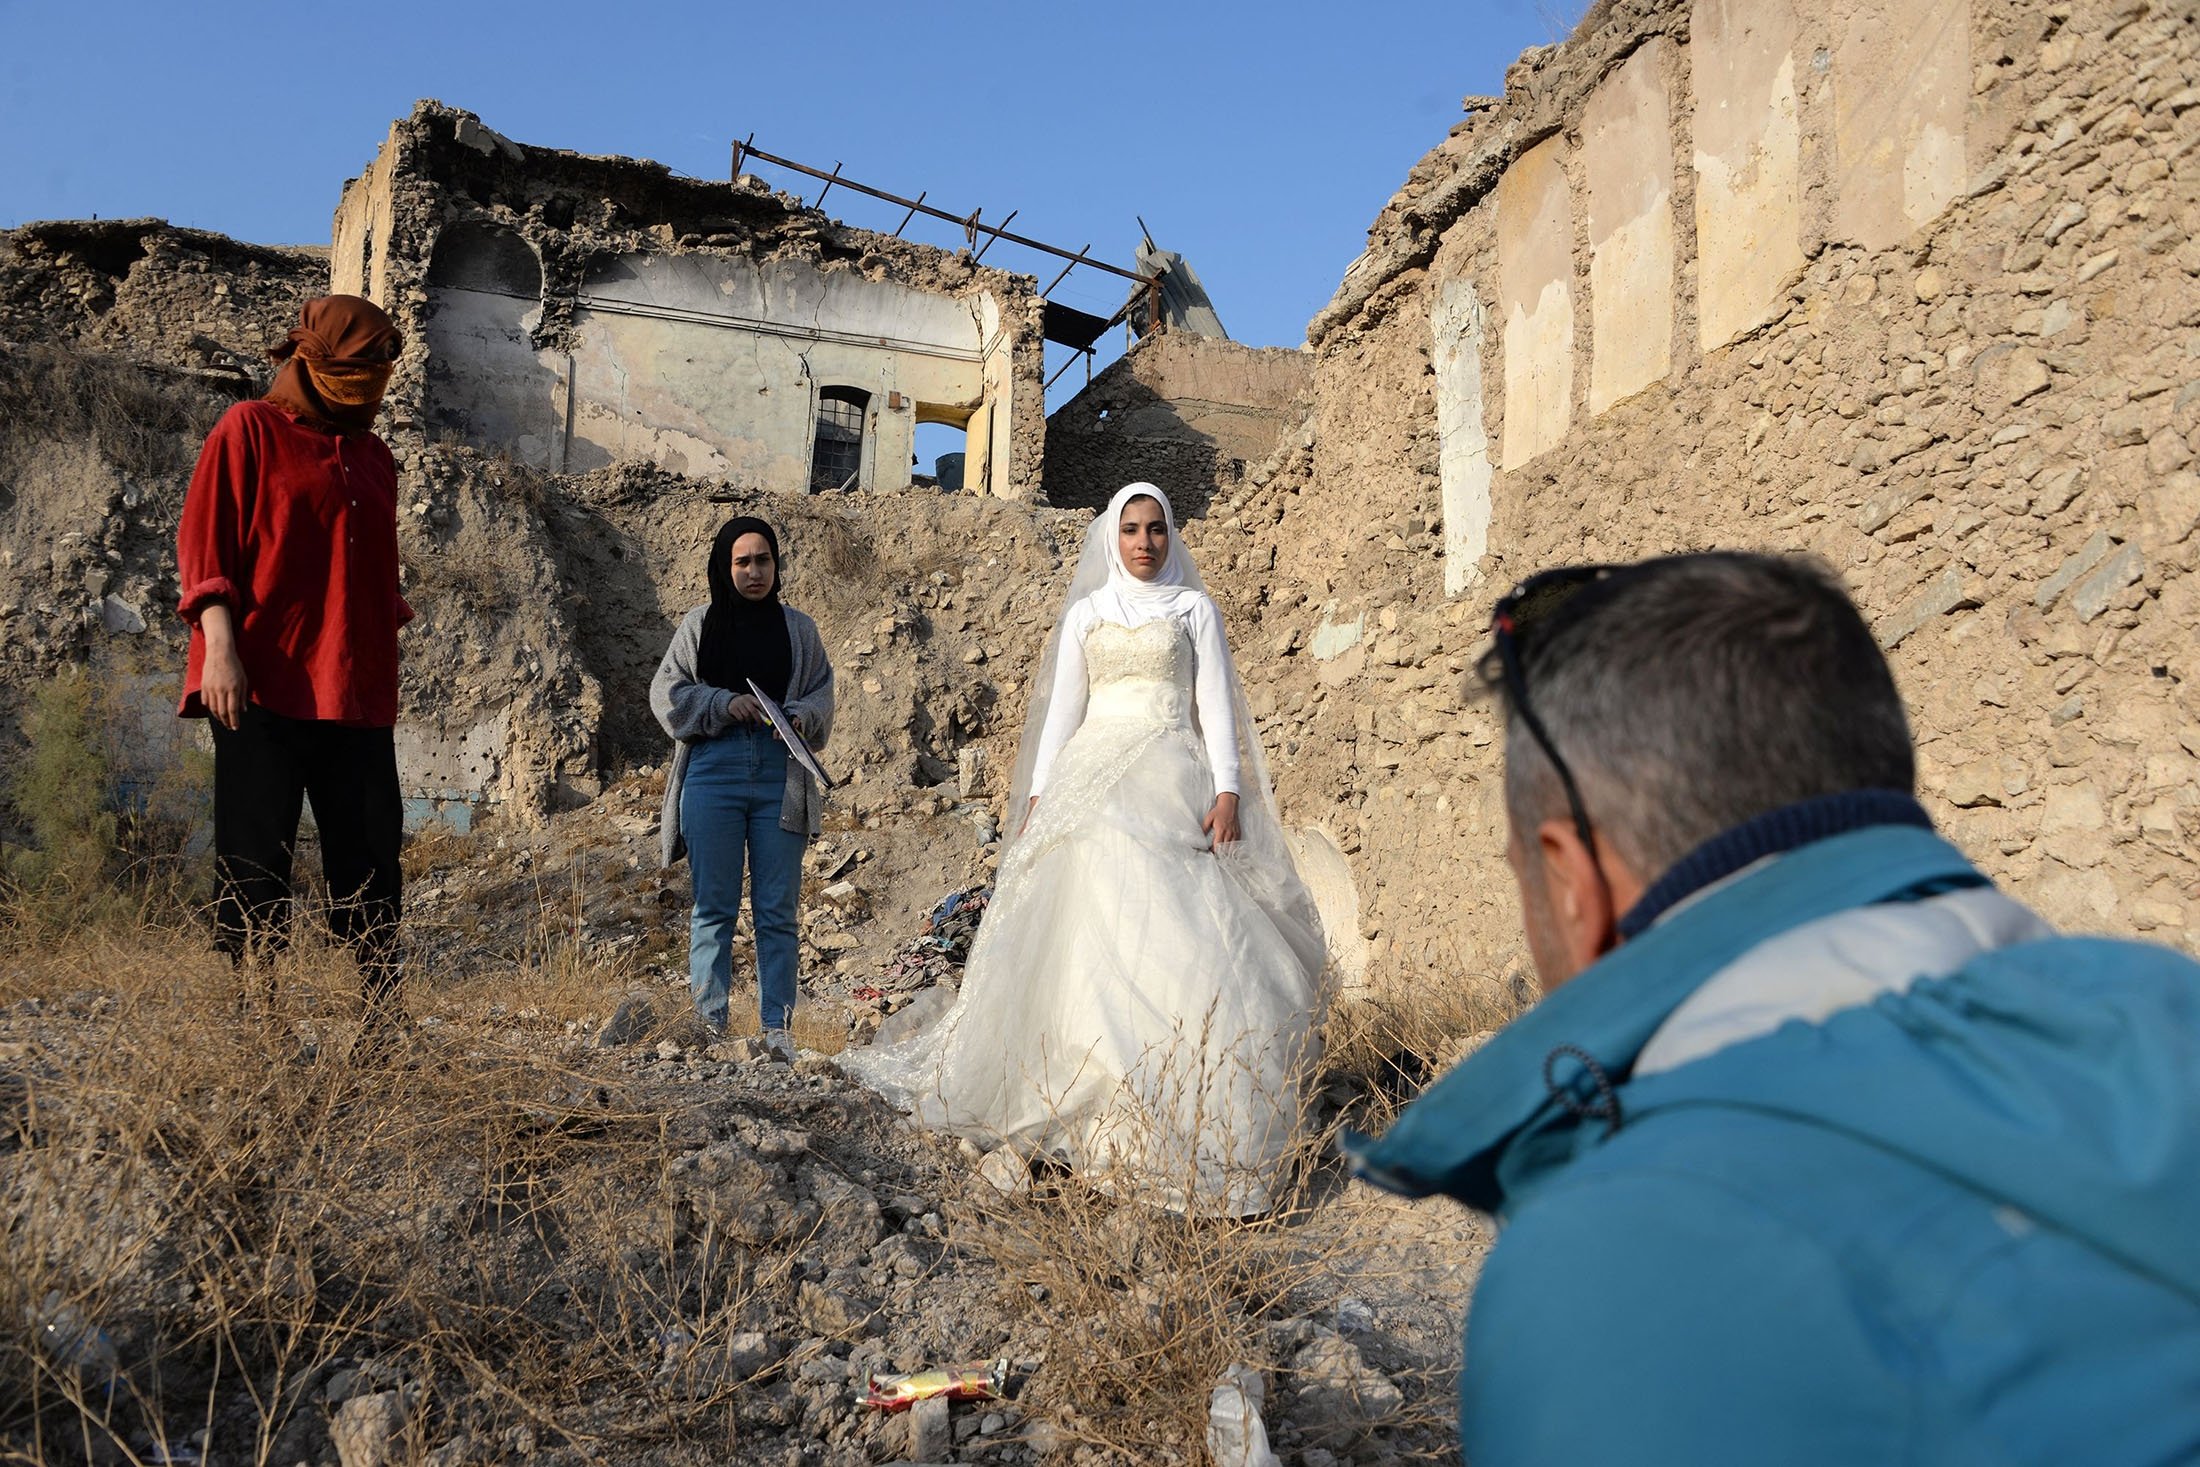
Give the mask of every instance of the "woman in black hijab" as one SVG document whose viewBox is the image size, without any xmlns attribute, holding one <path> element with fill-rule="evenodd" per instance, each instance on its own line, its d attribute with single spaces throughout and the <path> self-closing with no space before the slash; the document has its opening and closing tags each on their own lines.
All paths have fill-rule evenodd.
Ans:
<svg viewBox="0 0 2200 1467">
<path fill-rule="evenodd" d="M 742 515 L 718 528 L 706 567 L 711 600 L 685 615 L 651 685 L 651 708 L 675 743 L 662 814 L 663 852 L 667 866 L 690 855 L 694 889 L 690 958 L 691 991 L 699 1017 L 714 1034 L 726 1031 L 732 943 L 746 867 L 755 940 L 761 1026 L 770 1052 L 783 1060 L 794 1056 L 788 1029 L 797 994 L 798 914 L 802 856 L 808 839 L 820 829 L 821 791 L 768 725 L 751 685 L 778 703 L 813 749 L 825 746 L 834 705 L 834 674 L 812 619 L 779 601 L 781 552 L 774 528 L 761 519 Z"/>
</svg>

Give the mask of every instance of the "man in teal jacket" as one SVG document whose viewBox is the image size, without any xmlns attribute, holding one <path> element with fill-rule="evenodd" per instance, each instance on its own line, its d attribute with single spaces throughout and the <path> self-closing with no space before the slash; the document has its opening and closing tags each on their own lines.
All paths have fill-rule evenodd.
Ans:
<svg viewBox="0 0 2200 1467">
<path fill-rule="evenodd" d="M 1914 755 L 1899 694 L 1871 633 L 1830 576 L 1805 562 L 1715 553 L 1545 573 L 1501 601 L 1485 675 L 1506 703 L 1509 853 L 1545 998 L 1417 1100 L 1383 1139 L 1351 1146 L 1362 1176 L 1410 1195 L 1444 1192 L 1503 1221 L 1471 1303 L 1461 1381 L 1461 1443 L 1471 1467 L 1555 1464 L 2200 1463 L 2200 964 L 2156 945 L 2058 935 L 1938 838 L 1914 796 Z"/>
</svg>

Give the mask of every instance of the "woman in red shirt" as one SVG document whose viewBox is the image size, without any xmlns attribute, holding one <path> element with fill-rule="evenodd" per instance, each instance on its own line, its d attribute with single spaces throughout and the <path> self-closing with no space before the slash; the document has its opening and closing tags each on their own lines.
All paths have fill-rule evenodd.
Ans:
<svg viewBox="0 0 2200 1467">
<path fill-rule="evenodd" d="M 382 310 L 358 296 L 329 296 L 306 302 L 298 325 L 272 353 L 282 366 L 267 396 L 231 407 L 206 441 L 187 494 L 178 539 L 180 613 L 192 625 L 181 716 L 211 718 L 215 737 L 216 943 L 239 963 L 282 945 L 289 922 L 292 860 L 303 800 L 311 799 L 332 903 L 331 926 L 359 962 L 370 1015 L 397 996 L 402 810 L 393 745 L 398 675 L 397 630 L 413 614 L 398 592 L 395 461 L 371 428 L 402 340 Z"/>
</svg>

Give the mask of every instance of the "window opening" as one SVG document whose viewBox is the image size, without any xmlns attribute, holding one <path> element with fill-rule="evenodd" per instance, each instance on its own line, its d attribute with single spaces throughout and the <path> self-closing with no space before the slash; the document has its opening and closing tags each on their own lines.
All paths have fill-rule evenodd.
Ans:
<svg viewBox="0 0 2200 1467">
<path fill-rule="evenodd" d="M 967 438 L 964 426 L 955 423 L 919 421 L 914 428 L 912 482 L 919 487 L 936 487 L 949 491 L 960 490 Z"/>
<path fill-rule="evenodd" d="M 863 431 L 869 394 L 859 389 L 846 387 L 823 387 L 819 393 L 811 478 L 811 492 L 830 493 L 853 488 L 861 465 Z"/>
</svg>

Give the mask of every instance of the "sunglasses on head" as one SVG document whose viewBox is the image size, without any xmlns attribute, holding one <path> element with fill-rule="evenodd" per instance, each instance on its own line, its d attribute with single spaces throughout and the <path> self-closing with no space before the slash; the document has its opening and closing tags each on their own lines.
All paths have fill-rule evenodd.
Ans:
<svg viewBox="0 0 2200 1467">
<path fill-rule="evenodd" d="M 1581 593 L 1613 575 L 1636 567 L 1607 564 L 1593 564 L 1555 568 L 1528 577 L 1495 604 L 1490 623 L 1495 646 L 1480 669 L 1484 682 L 1503 687 L 1508 702 L 1560 778 L 1576 833 L 1590 850 L 1595 850 L 1591 824 L 1577 781 L 1529 699 L 1525 670 L 1527 649 L 1539 636 L 1547 635 Z"/>
</svg>

